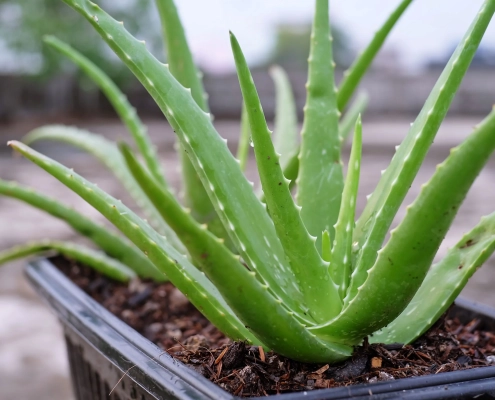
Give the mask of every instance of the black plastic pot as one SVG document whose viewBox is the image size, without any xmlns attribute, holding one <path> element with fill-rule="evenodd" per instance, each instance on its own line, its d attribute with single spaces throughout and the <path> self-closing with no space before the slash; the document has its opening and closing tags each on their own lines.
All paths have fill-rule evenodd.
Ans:
<svg viewBox="0 0 495 400">
<path fill-rule="evenodd" d="M 70 364 L 72 380 L 76 398 L 80 400 L 101 400 L 106 399 L 121 400 L 182 399 L 236 399 L 234 397 L 181 363 L 172 358 L 86 295 L 45 259 L 30 263 L 26 271 L 27 276 L 41 296 L 53 307 L 63 324 Z M 325 389 L 275 396 L 281 400 L 309 399 L 337 399 L 370 397 L 374 399 L 442 399 L 447 398 L 462 399 L 466 398 L 495 399 L 495 367 L 485 367 L 462 371 L 450 372 L 424 377 L 420 377 L 341 388 Z M 465 322 L 475 317 L 481 318 L 484 329 L 495 330 L 495 310 L 460 298 L 452 312 Z M 113 387 L 113 393 L 108 396 Z"/>
</svg>

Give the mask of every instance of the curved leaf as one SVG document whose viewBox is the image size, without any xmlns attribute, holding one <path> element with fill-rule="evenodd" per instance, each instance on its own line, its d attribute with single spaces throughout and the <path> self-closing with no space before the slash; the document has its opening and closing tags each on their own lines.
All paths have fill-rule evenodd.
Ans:
<svg viewBox="0 0 495 400">
<path fill-rule="evenodd" d="M 388 230 L 398 209 L 409 189 L 445 116 L 464 75 L 467 70 L 495 10 L 495 0 L 487 0 L 448 63 L 433 89 L 424 106 L 379 182 L 358 221 L 354 233 L 355 251 L 353 255 L 355 268 L 352 275 L 351 285 L 346 299 L 347 303 L 355 297 L 360 287 L 366 281 L 370 268 L 374 265 Z M 413 296 L 404 291 L 403 295 Z M 417 279 L 422 280 L 420 273 Z"/>
<path fill-rule="evenodd" d="M 136 40 L 123 28 L 122 24 L 114 20 L 97 5 L 87 0 L 63 0 L 84 16 L 140 81 L 153 97 L 171 124 L 190 158 L 220 218 L 246 264 L 262 279 L 285 305 L 304 318 L 306 311 L 302 295 L 288 266 L 279 240 L 274 229 L 273 224 L 226 145 L 213 127 L 210 117 L 196 104 L 189 91 L 182 86 L 171 74 L 167 67 L 154 58 L 146 49 L 143 43 Z"/>
<path fill-rule="evenodd" d="M 164 234 L 179 251 L 185 252 L 184 247 L 177 238 L 174 232 L 164 222 L 153 206 L 144 194 L 128 170 L 120 152 L 115 144 L 101 136 L 78 128 L 59 125 L 47 125 L 33 130 L 23 138 L 23 143 L 30 144 L 40 140 L 52 140 L 66 143 L 79 148 L 89 153 L 95 157 L 106 166 L 109 170 L 113 172 L 135 201 L 138 206 L 143 210 L 160 232 Z"/>
<path fill-rule="evenodd" d="M 495 249 L 495 213 L 485 217 L 451 249 L 447 253 L 443 260 L 432 266 L 421 286 L 404 311 L 392 322 L 380 331 L 374 333 L 370 341 L 376 343 L 411 343 L 429 329 L 452 304 L 466 284 L 468 280 L 481 265 L 488 259 Z"/>
<path fill-rule="evenodd" d="M 53 250 L 67 257 L 75 260 L 117 281 L 123 282 L 127 282 L 136 276 L 134 272 L 126 266 L 115 259 L 111 258 L 100 252 L 78 245 L 71 243 L 56 241 L 44 240 L 37 242 L 33 242 L 11 248 L 5 251 L 0 252 L 0 265 L 9 261 L 16 259 L 21 258 L 40 253 L 44 253 L 48 251 Z"/>
<path fill-rule="evenodd" d="M 394 26 L 413 0 L 403 0 L 385 22 L 383 26 L 376 32 L 374 38 L 367 47 L 344 74 L 344 77 L 339 87 L 337 101 L 339 110 L 343 111 L 351 98 L 355 90 L 358 86 L 362 78 L 366 72 Z"/>
<path fill-rule="evenodd" d="M 306 104 L 304 108 L 304 120 L 301 136 L 301 150 L 299 154 L 299 171 L 297 179 L 297 201 L 301 208 L 301 216 L 307 229 L 311 235 L 317 238 L 316 245 L 317 249 L 321 252 L 321 239 L 323 231 L 328 231 L 332 240 L 334 236 L 334 227 L 339 213 L 343 184 L 343 176 L 338 129 L 338 123 L 340 114 L 337 108 L 336 91 L 334 79 L 334 67 L 330 29 L 328 0 L 316 0 L 316 8 L 311 40 Z"/>
<path fill-rule="evenodd" d="M 268 210 L 288 259 L 297 282 L 303 293 L 311 314 L 316 321 L 326 321 L 336 315 L 340 309 L 341 303 L 337 288 L 330 279 L 328 272 L 328 265 L 320 256 L 315 246 L 315 242 L 306 229 L 301 218 L 299 210 L 292 198 L 289 188 L 289 181 L 284 177 L 280 163 L 280 155 L 275 150 L 263 112 L 260 101 L 244 56 L 235 36 L 231 33 L 231 43 L 242 93 L 248 114 L 250 123 L 255 155 Z"/>
<path fill-rule="evenodd" d="M 8 196 L 22 201 L 32 206 L 40 209 L 64 221 L 81 234 L 87 237 L 110 256 L 115 259 L 126 265 L 136 272 L 139 276 L 151 278 L 157 281 L 165 281 L 166 277 L 147 258 L 144 254 L 125 239 L 112 232 L 105 227 L 98 224 L 76 211 L 55 200 L 38 193 L 32 189 L 18 185 L 17 183 L 0 180 L 0 195 Z"/>
<path fill-rule="evenodd" d="M 9 145 L 49 173 L 81 197 L 101 213 L 137 246 L 170 280 L 213 325 L 233 339 L 242 340 L 249 339 L 253 337 L 240 322 L 212 283 L 180 253 L 170 245 L 164 237 L 155 231 L 144 221 L 118 200 L 109 195 L 74 172 L 57 162 L 37 152 L 20 142 L 10 141 Z"/>
<path fill-rule="evenodd" d="M 163 185 L 167 187 L 168 185 L 166 181 L 156 153 L 155 148 L 148 135 L 147 130 L 137 115 L 136 111 L 129 102 L 126 97 L 108 76 L 90 60 L 67 44 L 53 36 L 44 36 L 44 42 L 70 59 L 84 72 L 89 76 L 105 95 L 121 119 L 127 127 L 145 160 L 148 167 L 155 178 Z"/>
</svg>

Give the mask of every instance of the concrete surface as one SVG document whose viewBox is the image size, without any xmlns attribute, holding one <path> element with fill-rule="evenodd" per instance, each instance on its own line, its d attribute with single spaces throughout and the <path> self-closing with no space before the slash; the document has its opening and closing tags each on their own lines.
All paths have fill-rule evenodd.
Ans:
<svg viewBox="0 0 495 400">
<path fill-rule="evenodd" d="M 68 369 L 62 337 L 56 319 L 29 288 L 22 275 L 22 261 L 0 268 L 0 400 L 66 400 L 71 398 Z M 74 234 L 63 223 L 10 199 L 0 198 L 0 250 L 34 239 L 47 238 L 75 238 Z M 361 209 L 365 201 L 365 195 L 371 193 L 380 175 L 380 170 L 385 168 L 394 152 L 394 146 L 400 143 L 408 128 L 410 121 L 396 120 L 392 121 L 365 121 L 364 130 L 365 148 L 360 193 L 358 204 Z M 102 220 L 98 213 L 45 173 L 27 161 L 14 155 L 2 145 L 0 149 L 0 178 L 11 179 L 36 188 L 71 205 L 97 220 Z M 495 163 L 492 159 L 488 166 L 479 177 L 460 211 L 457 219 L 439 253 L 444 254 L 446 249 L 457 241 L 462 233 L 477 223 L 480 216 L 495 211 Z M 120 185 L 97 163 L 89 157 L 65 146 L 45 144 L 37 146 L 43 152 L 58 159 L 128 204 L 129 200 Z M 424 165 L 407 198 L 407 205 L 419 191 L 419 184 L 428 179 L 437 164 L 448 154 L 448 150 L 469 133 L 476 120 L 466 119 L 446 120 Z M 495 261 L 493 257 L 473 278 L 462 294 L 495 307 Z M 172 131 L 161 121 L 149 121 L 150 133 L 158 147 L 165 169 L 173 184 L 177 185 L 175 155 L 171 150 L 173 142 Z M 126 138 L 125 130 L 115 121 L 96 121 L 84 126 L 89 129 L 116 139 Z M 9 139 L 15 138 L 37 125 L 32 122 L 0 127 L 0 140 L 3 144 Z M 217 125 L 221 133 L 233 145 L 238 132 L 238 123 L 220 121 Z M 251 159 L 250 178 L 254 180 L 256 173 Z"/>
</svg>

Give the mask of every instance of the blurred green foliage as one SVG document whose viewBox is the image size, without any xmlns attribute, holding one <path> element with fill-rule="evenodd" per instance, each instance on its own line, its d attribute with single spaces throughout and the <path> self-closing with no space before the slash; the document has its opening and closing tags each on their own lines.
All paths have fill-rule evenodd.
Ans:
<svg viewBox="0 0 495 400">
<path fill-rule="evenodd" d="M 286 68 L 298 68 L 307 69 L 307 60 L 310 48 L 311 22 L 307 24 L 282 24 L 277 27 L 275 45 L 269 63 L 281 65 Z M 337 66 L 345 68 L 351 64 L 354 58 L 354 52 L 351 46 L 351 42 L 344 30 L 334 23 L 332 27 L 333 44 L 334 58 Z"/>
<path fill-rule="evenodd" d="M 53 50 L 42 44 L 42 37 L 46 34 L 54 34 L 77 49 L 105 70 L 118 84 L 123 85 L 130 81 L 134 81 L 132 75 L 121 62 L 98 36 L 87 22 L 60 0 L 0 0 L 0 38 L 12 53 L 19 56 L 27 55 L 34 64 L 20 70 L 28 69 L 36 78 L 46 79 L 61 71 L 72 72 L 77 68 Z M 124 21 L 127 29 L 135 36 L 146 41 L 149 48 L 159 56 L 164 53 L 160 40 L 160 26 L 156 14 L 154 2 L 149 0 L 94 0 L 100 5 L 108 10 L 118 19 Z"/>
</svg>

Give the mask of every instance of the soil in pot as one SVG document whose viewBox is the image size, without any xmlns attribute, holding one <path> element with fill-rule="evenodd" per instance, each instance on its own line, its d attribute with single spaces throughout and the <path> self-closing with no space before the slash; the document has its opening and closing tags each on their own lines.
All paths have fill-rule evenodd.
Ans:
<svg viewBox="0 0 495 400">
<path fill-rule="evenodd" d="M 126 285 L 111 280 L 86 267 L 59 256 L 50 260 L 80 288 L 118 317 L 165 351 L 234 395 L 248 397 L 309 390 L 397 379 L 479 367 L 495 364 L 495 334 L 478 329 L 480 321 L 476 319 L 464 325 L 458 319 L 445 316 L 422 337 L 411 346 L 365 344 L 357 349 L 354 357 L 338 365 L 312 364 L 299 363 L 273 353 L 264 353 L 262 349 L 237 342 L 233 343 L 208 322 L 171 283 L 159 284 L 148 281 L 136 281 Z"/>
</svg>

